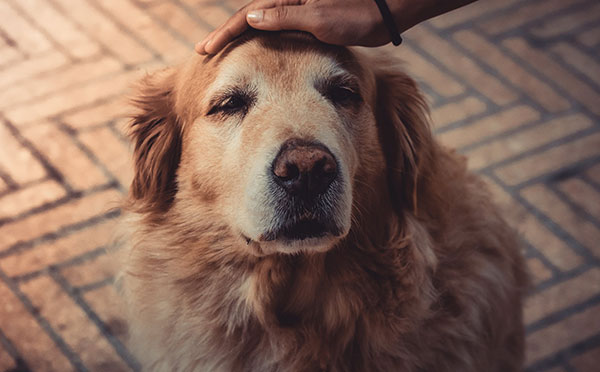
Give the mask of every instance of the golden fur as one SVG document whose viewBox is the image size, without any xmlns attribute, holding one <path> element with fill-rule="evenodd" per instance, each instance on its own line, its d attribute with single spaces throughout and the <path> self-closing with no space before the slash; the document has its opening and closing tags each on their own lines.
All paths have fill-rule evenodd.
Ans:
<svg viewBox="0 0 600 372">
<path fill-rule="evenodd" d="M 180 67 L 155 73 L 143 81 L 134 101 L 139 109 L 130 126 L 135 147 L 135 174 L 125 215 L 125 247 L 121 253 L 122 274 L 120 281 L 128 308 L 131 347 L 147 371 L 300 371 L 508 372 L 520 370 L 523 357 L 523 329 L 521 321 L 521 298 L 526 280 L 517 237 L 501 217 L 482 181 L 466 170 L 464 159 L 441 147 L 431 135 L 425 103 L 414 81 L 403 72 L 397 62 L 376 52 L 325 46 L 302 34 L 286 33 L 278 35 L 255 33 L 239 39 L 214 58 L 194 57 Z M 255 199 L 242 196 L 256 191 L 257 171 L 279 143 L 292 136 L 331 142 L 348 178 L 347 196 L 340 195 L 340 217 L 346 196 L 351 201 L 349 226 L 341 236 L 321 240 L 314 246 L 289 247 L 262 241 L 253 231 L 259 225 Z M 208 115 L 211 96 L 228 79 L 263 89 L 268 104 L 250 110 L 243 120 Z M 358 78 L 362 102 L 338 110 L 303 84 L 307 76 L 324 76 L 339 67 Z"/>
</svg>

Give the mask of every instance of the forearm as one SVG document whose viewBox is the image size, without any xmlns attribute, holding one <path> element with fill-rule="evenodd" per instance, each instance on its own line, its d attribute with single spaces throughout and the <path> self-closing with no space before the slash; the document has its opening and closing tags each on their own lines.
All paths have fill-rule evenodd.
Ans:
<svg viewBox="0 0 600 372">
<path fill-rule="evenodd" d="M 424 21 L 474 2 L 475 0 L 386 0 L 394 16 L 399 32 L 403 32 Z"/>
</svg>

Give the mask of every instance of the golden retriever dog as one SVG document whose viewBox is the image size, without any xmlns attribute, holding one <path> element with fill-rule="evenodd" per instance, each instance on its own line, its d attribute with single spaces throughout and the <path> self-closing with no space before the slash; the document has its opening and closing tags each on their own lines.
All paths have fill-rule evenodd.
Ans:
<svg viewBox="0 0 600 372">
<path fill-rule="evenodd" d="M 134 100 L 138 109 L 130 125 L 134 147 L 135 173 L 124 218 L 125 239 L 120 284 L 127 305 L 131 348 L 146 371 L 295 371 L 507 372 L 520 370 L 524 353 L 521 301 L 527 279 L 517 237 L 501 217 L 482 181 L 466 170 L 465 160 L 437 144 L 431 133 L 426 104 L 414 81 L 403 72 L 398 62 L 375 51 L 324 45 L 306 34 L 291 32 L 274 34 L 254 32 L 237 39 L 217 55 L 210 57 L 195 56 L 179 67 L 164 70 L 144 78 Z"/>
</svg>

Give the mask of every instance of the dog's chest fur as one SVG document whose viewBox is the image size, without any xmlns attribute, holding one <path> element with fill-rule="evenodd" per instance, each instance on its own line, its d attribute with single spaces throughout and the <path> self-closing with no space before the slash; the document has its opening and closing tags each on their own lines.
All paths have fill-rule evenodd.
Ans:
<svg viewBox="0 0 600 372">
<path fill-rule="evenodd" d="M 372 355 L 379 355 L 380 370 L 394 369 L 414 345 L 403 345 L 403 337 L 412 334 L 426 316 L 433 297 L 431 281 L 426 274 L 431 263 L 413 246 L 401 240 L 385 245 L 394 249 L 376 248 L 364 242 L 356 246 L 341 246 L 327 253 L 294 256 L 278 255 L 241 261 L 234 252 L 227 254 L 228 246 L 220 233 L 214 233 L 214 238 L 219 237 L 224 248 L 194 257 L 199 248 L 187 246 L 183 234 L 173 250 L 162 248 L 149 256 L 147 245 L 144 255 L 131 258 L 142 260 L 144 267 L 153 266 L 152 273 L 165 272 L 164 276 L 139 274 L 146 297 L 141 301 L 168 296 L 170 300 L 149 305 L 139 319 L 146 326 L 149 318 L 154 320 L 156 335 L 168 335 L 155 349 L 165 351 L 156 355 L 157 363 L 183 370 L 263 371 L 368 370 L 373 368 Z M 157 344 L 151 329 L 134 332 L 142 337 L 132 341 L 135 346 Z M 189 360 L 189 366 L 176 365 L 183 360 Z M 145 242 L 158 240 L 146 235 Z M 131 293 L 140 296 L 139 287 Z"/>
</svg>

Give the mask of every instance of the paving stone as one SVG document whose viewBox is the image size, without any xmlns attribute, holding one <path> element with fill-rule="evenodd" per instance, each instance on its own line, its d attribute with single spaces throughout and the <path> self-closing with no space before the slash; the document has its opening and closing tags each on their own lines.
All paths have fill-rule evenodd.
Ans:
<svg viewBox="0 0 600 372">
<path fill-rule="evenodd" d="M 19 299 L 15 295 L 4 283 L 0 281 L 0 314 L 0 328 L 22 357 L 29 367 L 36 371 L 45 371 L 49 372 L 62 371 L 74 371 L 73 367 L 61 351 Z"/>
<path fill-rule="evenodd" d="M 70 20 L 60 13 L 46 0 L 19 0 L 12 3 L 27 13 L 35 16 L 36 24 L 40 27 L 55 40 L 66 50 L 68 54 L 75 58 L 87 58 L 100 52 L 99 45 L 93 41 L 84 33 L 79 30 Z"/>
<path fill-rule="evenodd" d="M 94 225 L 61 238 L 42 243 L 30 249 L 0 259 L 0 268 L 8 275 L 12 277 L 25 275 L 60 263 L 65 262 L 101 247 L 110 247 L 116 237 L 117 219 L 109 219 L 101 222 Z"/>
<path fill-rule="evenodd" d="M 527 258 L 527 264 L 529 271 L 530 275 L 534 285 L 536 285 L 549 279 L 552 278 L 552 272 L 537 258 Z"/>
<path fill-rule="evenodd" d="M 488 179 L 488 186 L 491 190 L 494 197 L 495 202 L 498 203 L 512 227 L 518 231 L 526 241 L 534 247 L 555 266 L 559 269 L 565 271 L 569 271 L 576 268 L 584 263 L 583 259 L 578 255 L 537 218 L 528 211 L 510 195 L 496 184 Z"/>
<path fill-rule="evenodd" d="M 557 93 L 547 84 L 543 82 L 524 69 L 517 63 L 500 50 L 493 44 L 473 31 L 466 30 L 454 33 L 454 38 L 466 49 L 482 58 L 485 63 L 489 65 L 501 74 L 507 80 L 527 94 L 531 98 L 539 103 L 547 110 L 554 113 L 566 110 L 570 107 L 570 102 Z"/>
<path fill-rule="evenodd" d="M 131 370 L 129 368 L 109 343 L 100 330 L 78 304 L 54 281 L 49 277 L 43 276 L 21 285 L 22 290 L 32 298 L 33 305 L 37 308 L 40 314 L 47 319 L 50 324 L 80 358 L 89 369 L 97 371 L 108 370 L 118 372 Z"/>
<path fill-rule="evenodd" d="M 541 292 L 535 294 L 527 298 L 524 311 L 525 324 L 529 324 L 539 320 L 557 311 L 573 306 L 590 298 L 600 292 L 600 269 L 594 268 L 584 273 L 569 280 L 556 284 Z"/>
<path fill-rule="evenodd" d="M 131 106 L 127 104 L 127 98 L 120 96 L 116 96 L 104 102 L 94 104 L 90 106 L 79 109 L 69 114 L 62 116 L 61 120 L 70 127 L 76 129 L 81 129 L 107 123 L 116 119 L 123 118 L 130 114 Z"/>
<path fill-rule="evenodd" d="M 506 184 L 515 185 L 537 177 L 541 176 L 554 170 L 566 167 L 583 160 L 600 155 L 600 133 L 595 133 L 588 136 L 559 145 L 504 166 L 500 168 L 495 172 Z"/>
<path fill-rule="evenodd" d="M 452 46 L 443 39 L 427 29 L 421 28 L 412 30 L 407 33 L 407 37 L 411 40 L 420 45 L 427 46 L 426 52 L 441 63 L 449 68 L 471 85 L 475 89 L 479 91 L 495 103 L 500 105 L 504 105 L 515 101 L 518 97 L 517 93 L 512 90 L 502 83 L 496 78 L 483 70 L 478 64 Z"/>
<path fill-rule="evenodd" d="M 59 67 L 66 65 L 68 59 L 62 53 L 55 51 L 51 51 L 49 52 L 7 67 L 0 71 L 0 86 L 5 87 L 20 81 L 34 77 L 41 74 L 46 74 Z"/>
<path fill-rule="evenodd" d="M 432 110 L 431 115 L 434 127 L 438 129 L 442 128 L 446 125 L 466 120 L 475 115 L 485 112 L 487 107 L 486 104 L 476 97 L 470 96 L 457 102 L 449 103 Z"/>
<path fill-rule="evenodd" d="M 63 275 L 73 287 L 81 287 L 112 279 L 118 271 L 114 263 L 114 257 L 107 253 L 103 254 L 95 257 L 79 265 L 67 267 L 61 271 Z"/>
<path fill-rule="evenodd" d="M 0 251 L 18 242 L 27 241 L 45 234 L 53 232 L 70 225 L 107 213 L 111 209 L 117 206 L 122 197 L 116 190 L 106 190 L 108 191 L 97 192 L 88 196 L 76 199 L 52 209 L 47 212 L 30 216 L 25 219 L 10 223 L 0 226 Z"/>
<path fill-rule="evenodd" d="M 52 165 L 56 169 L 64 176 L 67 183 L 78 190 L 84 190 L 107 183 L 107 178 L 103 173 L 84 152 L 72 139 L 66 132 L 60 129 L 56 125 L 50 124 L 43 124 L 25 130 L 23 134 L 41 153 Z"/>
<path fill-rule="evenodd" d="M 535 48 L 530 45 L 524 40 L 520 38 L 512 38 L 504 41 L 503 45 L 517 55 L 550 80 L 553 80 L 555 85 L 561 87 L 566 94 L 572 97 L 579 102 L 596 115 L 600 115 L 600 105 L 596 104 L 600 101 L 600 93 L 588 84 L 577 77 L 554 61 L 545 51 Z"/>
<path fill-rule="evenodd" d="M 570 316 L 559 322 L 532 333 L 527 338 L 527 365 L 553 354 L 578 342 L 583 341 L 592 336 L 600 332 L 600 319 L 597 315 L 600 310 L 600 306 L 592 306 Z"/>
<path fill-rule="evenodd" d="M 562 117 L 557 117 L 509 136 L 495 140 L 490 143 L 486 143 L 471 150 L 465 152 L 469 159 L 469 167 L 475 170 L 486 167 L 490 165 L 510 158 L 542 146 L 570 135 L 591 127 L 593 123 L 591 119 L 584 115 L 578 114 L 573 114 Z"/>
<path fill-rule="evenodd" d="M 598 368 L 598 364 L 600 360 L 600 347 L 597 347 L 573 358 L 569 363 L 574 366 L 578 372 L 595 372 Z"/>
<path fill-rule="evenodd" d="M 0 167 L 17 183 L 22 184 L 33 181 L 39 180 L 46 176 L 46 171 L 38 159 L 33 154 L 30 148 L 26 147 L 21 139 L 14 137 L 9 129 L 0 120 Z"/>
<path fill-rule="evenodd" d="M 15 368 L 15 362 L 14 358 L 10 356 L 6 350 L 0 346 L 0 370 L 4 371 L 8 371 Z"/>
<path fill-rule="evenodd" d="M 554 193 L 545 187 L 537 185 L 524 189 L 522 192 L 523 197 L 538 208 L 556 223 L 558 224 L 575 239 L 597 256 L 600 257 L 600 247 L 598 243 L 600 240 L 600 230 L 592 222 L 588 221 L 585 217 L 578 214 L 574 211 Z"/>
<path fill-rule="evenodd" d="M 579 179 L 571 179 L 561 183 L 559 187 L 567 196 L 567 198 L 580 207 L 580 208 L 588 213 L 600 223 L 600 192 L 595 188 Z"/>
<path fill-rule="evenodd" d="M 124 188 L 128 188 L 133 178 L 133 156 L 128 145 L 124 143 L 122 139 L 118 138 L 116 134 L 108 127 L 100 128 L 84 132 L 79 135 L 80 139 L 119 181 Z"/>
<path fill-rule="evenodd" d="M 38 54 L 49 51 L 51 48 L 51 44 L 49 40 L 14 8 L 11 3 L 7 1 L 0 2 L 0 14 L 2 14 L 2 29 L 10 38 L 14 40 L 19 48 L 27 53 Z"/>
<path fill-rule="evenodd" d="M 518 106 L 484 118 L 473 123 L 453 130 L 448 132 L 441 133 L 438 137 L 442 142 L 450 146 L 463 147 L 475 142 L 509 131 L 540 119 L 540 114 L 534 109 L 528 106 Z"/>
<path fill-rule="evenodd" d="M 14 192 L 0 197 L 0 220 L 7 219 L 11 217 L 16 216 L 27 211 L 59 199 L 67 195 L 64 187 L 54 180 L 49 180 L 17 190 Z"/>
<path fill-rule="evenodd" d="M 117 337 L 125 345 L 127 341 L 127 325 L 124 319 L 123 301 L 113 285 L 106 285 L 87 292 L 83 295 L 85 300 L 90 304 L 111 333 Z"/>
<path fill-rule="evenodd" d="M 103 77 L 107 74 L 121 69 L 122 65 L 115 59 L 111 57 L 102 57 L 97 60 L 73 64 L 64 67 L 36 79 L 29 80 L 20 84 L 11 86 L 10 88 L 0 92 L 0 108 L 15 107 L 16 104 L 27 105 L 40 96 L 56 93 L 70 86 L 75 86 L 80 83 L 92 80 L 99 77 Z"/>
</svg>

